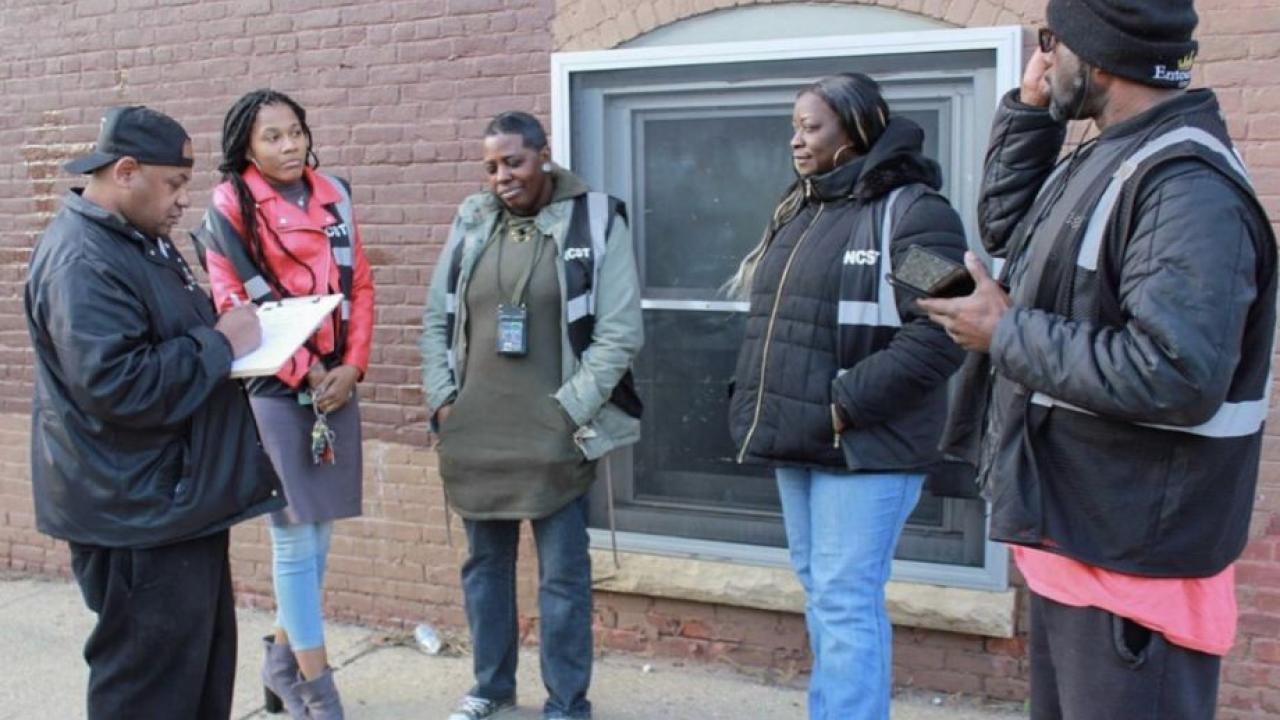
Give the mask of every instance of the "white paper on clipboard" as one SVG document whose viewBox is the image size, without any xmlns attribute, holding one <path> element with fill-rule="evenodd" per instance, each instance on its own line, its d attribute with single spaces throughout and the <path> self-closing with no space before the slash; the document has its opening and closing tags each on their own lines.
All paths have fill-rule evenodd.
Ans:
<svg viewBox="0 0 1280 720">
<path fill-rule="evenodd" d="M 333 311 L 342 300 L 342 294 L 305 296 L 264 303 L 256 309 L 261 326 L 262 341 L 258 348 L 233 362 L 230 377 L 235 378 L 275 375 Z"/>
</svg>

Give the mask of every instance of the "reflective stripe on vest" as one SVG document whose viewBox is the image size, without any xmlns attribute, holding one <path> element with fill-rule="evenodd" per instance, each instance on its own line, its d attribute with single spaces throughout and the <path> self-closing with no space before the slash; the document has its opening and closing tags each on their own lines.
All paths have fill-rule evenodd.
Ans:
<svg viewBox="0 0 1280 720">
<path fill-rule="evenodd" d="M 1268 377 L 1266 385 L 1268 390 L 1262 399 L 1237 402 L 1224 402 L 1208 421 L 1194 426 L 1177 426 L 1164 424 L 1136 422 L 1130 424 L 1149 428 L 1213 438 L 1226 438 L 1247 437 L 1260 431 L 1268 415 L 1269 397 L 1272 378 Z M 1062 401 L 1040 392 L 1032 394 L 1031 403 L 1046 407 L 1057 407 L 1092 416 L 1098 416 L 1094 412 Z"/>
<path fill-rule="evenodd" d="M 611 217 L 610 199 L 607 194 L 599 192 L 588 192 L 585 197 L 592 258 L 591 279 L 590 287 L 567 299 L 565 310 L 567 324 L 571 325 L 594 316 L 599 285 L 599 275 L 604 261 Z M 448 258 L 451 265 L 445 299 L 446 321 L 446 343 L 449 368 L 456 373 L 457 360 L 456 351 L 457 314 L 459 309 L 458 287 L 465 248 L 462 243 L 465 233 L 454 232 L 441 257 Z M 570 217 L 570 227 L 566 232 L 566 251 L 573 249 L 568 245 L 574 238 L 572 223 L 577 212 L 573 212 Z M 560 259 L 561 264 L 569 262 L 562 253 Z M 564 292 L 567 296 L 575 288 L 565 288 Z"/>
<path fill-rule="evenodd" d="M 1103 237 L 1127 181 L 1136 174 L 1142 165 L 1158 153 L 1183 142 L 1195 143 L 1217 155 L 1249 186 L 1251 178 L 1236 151 L 1206 131 L 1196 128 L 1179 128 L 1154 138 L 1126 158 L 1112 175 L 1104 192 L 1091 214 L 1077 257 L 1077 266 L 1086 271 L 1096 272 L 1102 248 Z M 1138 426 L 1211 438 L 1233 438 L 1250 436 L 1260 431 L 1268 415 L 1272 378 L 1269 373 L 1261 399 L 1223 403 L 1208 421 L 1194 426 L 1179 426 L 1156 423 L 1132 422 Z M 1046 407 L 1056 407 L 1093 416 L 1098 414 L 1039 392 L 1032 394 L 1031 403 Z"/>
<path fill-rule="evenodd" d="M 248 254 L 246 243 L 234 225 L 216 208 L 209 208 L 204 215 L 203 228 L 209 245 L 230 262 L 237 276 L 241 278 L 244 289 L 252 302 L 259 304 L 275 299 L 274 292 Z"/>
<path fill-rule="evenodd" d="M 568 298 L 566 309 L 567 322 L 572 323 L 594 314 L 599 283 L 599 276 L 605 253 L 607 229 L 609 218 L 609 200 L 606 194 L 598 192 L 588 192 L 586 199 L 589 229 L 592 247 L 592 282 L 587 291 L 577 296 Z"/>
<path fill-rule="evenodd" d="M 879 273 L 877 291 L 877 299 L 873 301 L 863 301 L 841 300 L 838 309 L 838 321 L 840 325 L 855 326 L 890 327 L 901 327 L 901 320 L 897 306 L 895 293 L 887 278 L 891 269 L 891 250 L 893 230 L 893 217 L 896 200 L 907 186 L 901 186 L 890 192 L 885 201 L 880 230 L 880 240 Z"/>
<path fill-rule="evenodd" d="M 457 295 L 457 288 L 462 260 L 463 242 L 464 234 L 456 229 L 451 233 L 444 249 L 439 257 L 450 263 L 446 286 L 445 309 L 445 335 L 447 363 L 450 371 L 456 374 L 457 366 L 454 337 L 454 331 L 457 326 L 458 300 Z"/>
<path fill-rule="evenodd" d="M 350 290 L 354 283 L 354 254 L 355 226 L 352 200 L 345 184 L 335 177 L 326 175 L 324 176 L 340 195 L 340 200 L 332 206 L 346 230 L 345 244 L 335 244 L 330 237 L 331 251 L 339 270 L 340 287 L 343 291 L 343 299 L 341 303 L 341 317 L 344 322 L 350 320 L 352 307 L 351 305 Z"/>
<path fill-rule="evenodd" d="M 567 321 L 571 323 L 575 322 L 592 314 L 592 299 L 593 289 L 582 295 L 568 300 L 566 310 Z"/>
<path fill-rule="evenodd" d="M 244 286 L 252 301 L 259 304 L 267 301 L 272 298 L 273 292 L 268 284 L 261 275 L 254 275 L 244 282 Z"/>
<path fill-rule="evenodd" d="M 1235 150 L 1229 147 L 1211 134 L 1201 129 L 1185 127 L 1176 129 L 1155 138 L 1137 150 L 1120 165 L 1112 175 L 1102 196 L 1092 212 L 1078 252 L 1077 265 L 1085 270 L 1096 271 L 1102 244 L 1102 239 L 1126 181 L 1135 174 L 1141 165 L 1156 154 L 1181 142 L 1193 142 L 1222 157 L 1246 184 L 1250 183 L 1249 175 Z"/>
</svg>

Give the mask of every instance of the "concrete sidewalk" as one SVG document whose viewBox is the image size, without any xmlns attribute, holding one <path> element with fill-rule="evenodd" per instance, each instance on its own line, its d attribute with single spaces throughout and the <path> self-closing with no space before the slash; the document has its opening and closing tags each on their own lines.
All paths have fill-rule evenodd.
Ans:
<svg viewBox="0 0 1280 720">
<path fill-rule="evenodd" d="M 94 620 L 72 583 L 0 575 L 0 720 L 68 720 L 84 717 L 84 691 L 88 671 L 79 653 Z M 804 693 L 796 689 L 765 685 L 725 668 L 673 663 L 626 655 L 610 655 L 596 663 L 592 694 L 598 720 L 798 720 L 805 717 Z M 357 626 L 329 624 L 327 631 L 329 649 L 350 720 L 444 720 L 455 701 L 470 684 L 470 657 L 457 654 L 428 656 L 403 643 L 409 639 Z M 240 652 L 233 718 L 279 718 L 264 713 L 258 671 L 261 660 L 260 637 L 268 632 L 272 620 L 266 612 L 239 610 Z M 894 699 L 894 720 L 1009 720 L 1025 716 L 1011 711 L 987 708 L 949 698 L 914 696 Z M 524 690 L 521 710 L 503 716 L 503 720 L 537 720 L 543 695 L 534 652 L 525 651 L 521 657 L 520 685 Z"/>
</svg>

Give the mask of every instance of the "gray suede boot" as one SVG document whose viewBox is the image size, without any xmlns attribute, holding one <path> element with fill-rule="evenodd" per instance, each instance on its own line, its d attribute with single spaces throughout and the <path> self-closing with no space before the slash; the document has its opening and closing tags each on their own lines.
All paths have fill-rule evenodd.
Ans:
<svg viewBox="0 0 1280 720">
<path fill-rule="evenodd" d="M 311 720 L 344 720 L 344 712 L 336 686 L 334 682 L 332 668 L 327 668 L 321 676 L 309 681 L 302 680 L 300 675 L 299 680 L 292 687 L 302 699 Z"/>
<path fill-rule="evenodd" d="M 276 645 L 273 635 L 264 636 L 264 659 L 261 675 L 264 688 L 265 710 L 270 713 L 288 712 L 291 718 L 298 719 L 308 718 L 305 705 L 293 686 L 299 677 L 299 668 L 289 645 Z"/>
</svg>

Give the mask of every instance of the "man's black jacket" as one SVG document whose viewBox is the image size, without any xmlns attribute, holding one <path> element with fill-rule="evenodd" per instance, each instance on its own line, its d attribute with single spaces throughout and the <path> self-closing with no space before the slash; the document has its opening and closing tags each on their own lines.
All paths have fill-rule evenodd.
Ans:
<svg viewBox="0 0 1280 720">
<path fill-rule="evenodd" d="M 1276 248 L 1271 229 L 1233 152 L 1217 101 L 1210 91 L 1193 91 L 1106 129 L 1097 140 L 1055 165 L 1065 132 L 1047 113 L 1006 96 L 994 124 L 979 215 L 983 241 L 992 254 L 1010 256 L 1013 307 L 996 327 L 989 363 L 994 372 L 986 415 L 974 412 L 983 397 L 974 391 L 989 374 L 970 358 L 966 365 L 968 400 L 957 403 L 946 440 L 951 453 L 974 460 L 975 441 L 992 505 L 989 533 L 996 540 L 1044 547 L 1089 564 L 1125 573 L 1167 577 L 1202 577 L 1217 574 L 1240 554 L 1247 539 L 1267 407 L 1276 312 Z M 1120 189 L 1111 215 L 1098 212 L 1108 187 Z"/>
<path fill-rule="evenodd" d="M 81 544 L 115 547 L 153 547 L 205 535 L 284 505 L 280 486 L 260 445 L 255 423 L 240 384 L 227 378 L 233 357 L 229 342 L 212 327 L 216 319 L 213 306 L 171 243 L 148 237 L 74 191 L 70 193 L 34 251 L 25 292 L 27 321 L 35 351 L 35 387 L 32 422 L 32 476 L 37 526 L 44 533 Z"/>
</svg>

